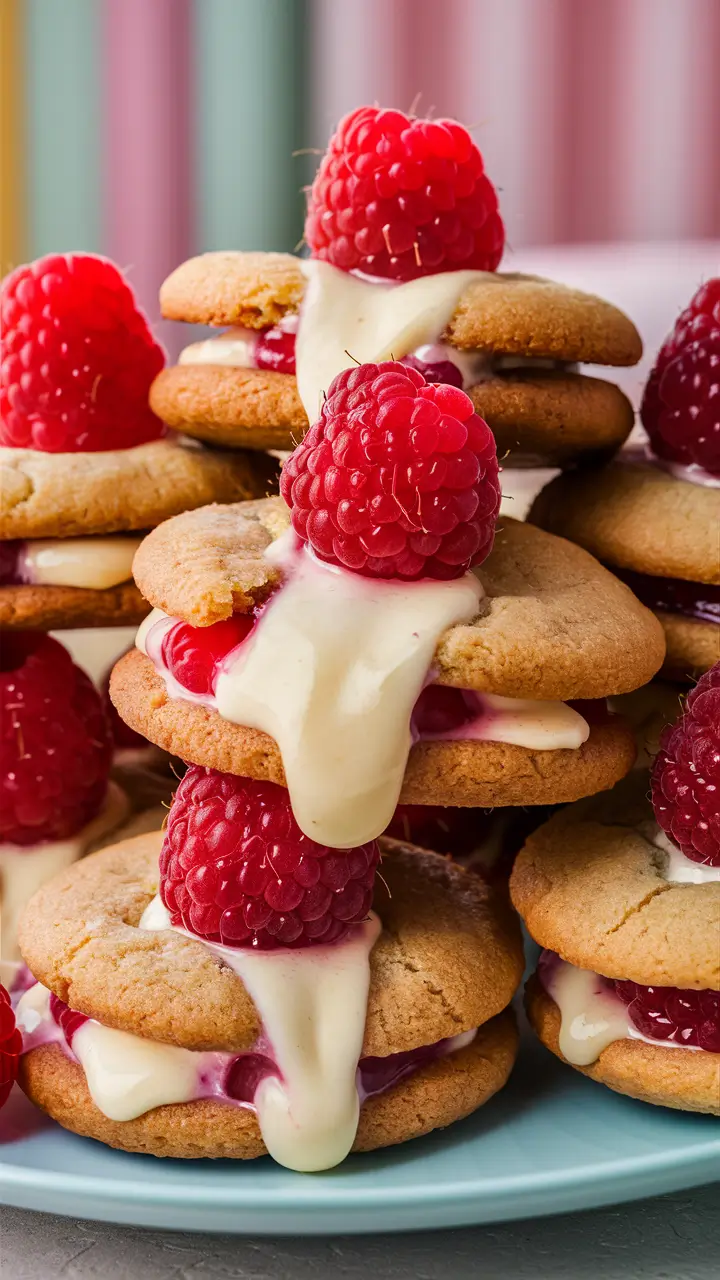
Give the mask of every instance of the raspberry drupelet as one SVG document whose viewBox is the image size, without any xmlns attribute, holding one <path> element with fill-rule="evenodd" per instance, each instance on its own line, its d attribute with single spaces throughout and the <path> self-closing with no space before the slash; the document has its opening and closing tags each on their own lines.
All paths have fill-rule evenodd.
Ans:
<svg viewBox="0 0 720 1280">
<path fill-rule="evenodd" d="M 374 841 L 356 848 L 339 850 L 320 845 L 304 835 L 294 819 L 287 790 L 275 784 L 259 782 L 192 765 L 179 785 L 171 810 L 160 858 L 160 894 L 174 924 L 208 940 L 231 946 L 269 949 L 335 943 L 345 937 L 352 925 L 366 919 L 371 903 L 380 847 Z"/>
<path fill-rule="evenodd" d="M 105 798 L 112 755 L 111 731 L 100 695 L 84 672 L 74 664 L 68 652 L 58 642 L 41 633 L 15 632 L 3 634 L 0 652 L 0 842 L 28 847 L 45 841 L 66 839 L 81 830 L 99 811 Z"/>
<path fill-rule="evenodd" d="M 18 1073 L 19 1058 L 22 1050 L 22 1035 L 16 1027 L 15 1017 L 11 1004 L 10 997 L 4 986 L 0 983 L 0 1109 L 7 1100 Z"/>
<path fill-rule="evenodd" d="M 661 348 L 647 383 L 641 407 L 641 416 L 654 453 L 663 459 L 686 465 L 694 464 L 716 476 L 720 476 L 720 276 L 703 284 L 677 320 L 673 330 Z"/>
<path fill-rule="evenodd" d="M 652 773 L 652 800 L 657 821 L 686 857 L 705 865 L 720 866 L 720 661 L 703 675 L 686 699 L 684 712 L 675 724 L 664 730 Z"/>
<path fill-rule="evenodd" d="M 415 119 L 399 111 L 363 106 L 350 113 L 340 123 L 330 141 L 309 193 L 305 237 L 313 256 L 346 271 L 357 271 L 402 282 L 433 273 L 467 268 L 494 271 L 502 258 L 505 237 L 495 188 L 484 171 L 483 157 L 466 129 L 453 119 Z"/>
<path fill-rule="evenodd" d="M 320 418 L 282 468 L 280 492 L 292 510 L 293 528 L 320 558 L 369 577 L 412 579 L 423 578 L 452 579 L 484 560 L 492 548 L 501 495 L 495 441 L 486 423 L 476 414 L 469 396 L 455 386 L 429 384 L 419 371 L 393 361 L 346 369 L 332 381 Z"/>
<path fill-rule="evenodd" d="M 720 992 L 709 990 L 686 990 L 670 987 L 648 987 L 629 981 L 617 980 L 610 984 L 628 1008 L 628 1014 L 635 1027 L 647 1038 L 660 1042 L 667 1041 L 720 1054 Z"/>
<path fill-rule="evenodd" d="M 124 276 L 112 262 L 92 254 L 49 255 L 8 274 L 0 289 L 0 444 L 52 452 L 99 451 L 131 447 L 163 436 L 166 427 L 147 405 L 150 385 L 166 361 Z"/>
</svg>

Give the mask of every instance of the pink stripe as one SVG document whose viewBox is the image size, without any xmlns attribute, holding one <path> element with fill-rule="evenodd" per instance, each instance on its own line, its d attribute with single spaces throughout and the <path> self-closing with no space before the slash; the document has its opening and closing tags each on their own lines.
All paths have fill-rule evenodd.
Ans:
<svg viewBox="0 0 720 1280">
<path fill-rule="evenodd" d="M 692 224 L 688 231 L 702 238 L 720 236 L 720 7 L 717 0 L 695 0 L 693 16 L 697 26 L 698 45 L 696 74 L 690 87 L 693 131 L 687 142 L 692 154 L 692 170 L 696 178 Z M 716 272 L 720 275 L 720 263 Z"/>
<path fill-rule="evenodd" d="M 125 268 L 141 302 L 155 325 L 159 321 L 158 287 L 170 270 L 190 254 L 193 240 L 193 215 L 191 185 L 190 19 L 191 0 L 105 0 L 103 16 L 105 107 L 105 240 L 109 255 Z M 172 326 L 161 322 L 157 328 L 163 340 L 176 347 Z"/>
</svg>

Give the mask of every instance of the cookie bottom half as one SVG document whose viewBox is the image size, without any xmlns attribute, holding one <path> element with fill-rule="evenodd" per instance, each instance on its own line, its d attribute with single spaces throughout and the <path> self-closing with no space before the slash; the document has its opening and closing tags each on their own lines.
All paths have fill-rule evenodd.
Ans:
<svg viewBox="0 0 720 1280">
<path fill-rule="evenodd" d="M 135 584 L 129 582 L 102 590 L 43 584 L 13 584 L 0 586 L 0 629 L 59 630 L 96 627 L 137 626 L 146 616 L 151 609 Z"/>
<path fill-rule="evenodd" d="M 717 623 L 694 619 L 675 613 L 656 611 L 656 615 L 663 626 L 667 644 L 667 653 L 661 674 L 675 680 L 686 682 L 697 679 L 720 659 L 720 627 Z"/>
<path fill-rule="evenodd" d="M 610 1044 L 590 1066 L 579 1067 L 568 1063 L 583 1074 L 617 1092 L 648 1103 L 673 1109 L 720 1115 L 720 1055 L 705 1051 L 663 1046 L 627 1038 Z M 535 974 L 527 984 L 525 1002 L 529 1019 L 542 1044 L 567 1064 L 559 1048 L 560 1010 Z"/>
<path fill-rule="evenodd" d="M 81 1066 L 56 1045 L 46 1045 L 30 1051 L 21 1061 L 19 1084 L 33 1103 L 66 1129 L 118 1149 L 170 1158 L 252 1159 L 267 1154 L 254 1110 L 210 1099 L 158 1107 L 126 1123 L 109 1120 L 92 1102 Z M 436 1061 L 384 1093 L 368 1099 L 362 1106 L 353 1152 L 368 1151 L 399 1144 L 447 1126 L 472 1114 L 506 1084 L 517 1054 L 518 1034 L 513 1013 L 508 1009 L 481 1027 L 472 1043 L 451 1056 Z"/>
</svg>

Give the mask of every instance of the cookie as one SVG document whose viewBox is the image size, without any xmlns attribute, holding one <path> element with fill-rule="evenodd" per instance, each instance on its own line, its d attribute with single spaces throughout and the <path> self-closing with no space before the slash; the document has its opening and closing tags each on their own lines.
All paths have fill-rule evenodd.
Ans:
<svg viewBox="0 0 720 1280">
<path fill-rule="evenodd" d="M 91 590 L 82 588 L 44 585 L 14 585 L 0 586 L 0 629 L 47 630 L 138 625 L 149 611 L 149 606 L 134 583 L 128 582 L 116 587 L 103 590 Z"/>
<path fill-rule="evenodd" d="M 627 691 L 646 683 L 663 663 L 665 645 L 660 623 L 616 578 L 579 547 L 526 524 L 502 518 L 491 555 L 476 572 L 486 592 L 479 617 L 470 624 L 454 626 L 441 637 L 434 659 L 438 682 L 518 698 L 562 700 L 600 698 Z M 135 556 L 134 575 L 142 594 L 156 607 L 195 626 L 206 626 L 230 616 L 233 611 L 247 612 L 268 596 L 279 580 L 279 573 L 262 558 L 266 546 L 289 527 L 289 512 L 280 498 L 252 503 L 210 507 L 185 514 L 160 526 L 144 540 Z"/>
<path fill-rule="evenodd" d="M 720 882 L 700 884 L 671 882 L 666 878 L 667 856 L 651 840 L 654 828 L 647 774 L 640 773 L 621 784 L 611 795 L 584 800 L 558 813 L 529 837 L 514 864 L 510 884 L 511 898 L 534 940 L 578 968 L 598 972 L 609 978 L 630 980 L 645 986 L 668 986 L 699 990 L 720 988 Z"/>
<path fill-rule="evenodd" d="M 615 1041 L 602 1051 L 595 1062 L 586 1066 L 572 1065 L 586 1076 L 622 1094 L 653 1104 L 671 1108 L 720 1115 L 720 1055 L 703 1051 L 696 1052 L 626 1038 Z M 535 976 L 528 984 L 526 995 L 526 1008 L 530 1022 L 542 1043 L 553 1053 L 564 1061 L 559 1044 L 561 1018 L 559 1008 Z"/>
<path fill-rule="evenodd" d="M 528 519 L 536 525 L 578 543 L 607 565 L 665 578 L 676 578 L 698 583 L 720 584 L 720 556 L 717 537 L 720 526 L 720 489 L 705 487 L 676 479 L 656 465 L 618 460 L 599 470 L 561 475 L 550 482 L 534 501 Z"/>
<path fill-rule="evenodd" d="M 625 442 L 633 426 L 633 407 L 618 387 L 607 381 L 574 373 L 544 370 L 515 370 L 488 378 L 467 389 L 476 409 L 492 429 L 501 459 L 534 454 L 547 465 L 566 466 L 592 452 L 597 457 L 610 456 Z M 295 377 L 276 372 L 205 364 L 182 364 L 164 369 L 153 383 L 150 400 L 154 411 L 171 427 L 193 438 L 232 448 L 292 450 L 310 425 L 298 394 Z"/>
<path fill-rule="evenodd" d="M 239 977 L 213 957 L 203 944 L 171 931 L 149 932 L 135 926 L 157 890 L 161 833 L 153 833 L 103 850 L 57 876 L 34 897 L 21 922 L 19 938 L 23 957 L 36 978 L 75 1009 L 115 1028 L 191 1049 L 241 1052 L 253 1046 L 259 1031 L 258 1014 Z M 506 1008 L 520 980 L 523 967 L 522 945 L 516 920 L 492 888 L 438 855 L 384 840 L 382 874 L 377 878 L 374 906 L 385 927 L 371 954 L 371 979 L 363 1056 L 381 1056 L 413 1049 L 482 1025 Z"/>
<path fill-rule="evenodd" d="M 26 449 L 0 448 L 0 539 L 51 538 L 147 529 L 182 511 L 216 501 L 232 501 L 265 495 L 276 486 L 277 463 L 263 455 L 205 450 L 196 445 L 165 439 L 123 450 L 55 454 Z"/>
<path fill-rule="evenodd" d="M 466 287 L 442 339 L 461 349 L 621 366 L 636 364 L 642 353 L 642 344 L 634 325 L 620 310 L 602 299 L 545 279 L 508 273 L 494 273 Z M 163 317 L 193 323 L 261 329 L 276 325 L 281 319 L 298 311 L 307 284 L 300 258 L 287 254 L 212 252 L 193 258 L 178 267 L 165 281 L 159 294 Z"/>
<path fill-rule="evenodd" d="M 610 787 L 627 773 L 636 757 L 634 735 L 621 717 L 614 717 L 603 723 L 591 723 L 589 739 L 578 749 L 537 750 L 506 743 L 464 740 L 418 742 L 412 747 L 399 800 L 403 803 L 466 807 L 485 807 L 563 803 Z M 234 724 L 212 710 L 189 700 L 171 697 L 149 658 L 137 650 L 123 656 L 112 672 L 110 688 L 112 700 L 124 722 L 157 745 L 187 761 L 229 773 L 287 785 L 277 742 L 265 733 Z"/>
<path fill-rule="evenodd" d="M 720 624 L 690 618 L 677 614 L 658 610 L 656 614 L 664 630 L 667 650 L 662 672 L 667 678 L 687 683 L 695 680 L 720 660 Z"/>
<path fill-rule="evenodd" d="M 251 1159 L 267 1154 L 254 1110 L 208 1099 L 156 1108 L 133 1120 L 121 1123 L 111 1121 L 92 1103 L 82 1068 L 55 1044 L 35 1049 L 21 1058 L 19 1083 L 31 1100 L 66 1129 L 123 1150 L 176 1158 L 216 1158 Z M 362 1106 L 353 1151 L 368 1151 L 401 1143 L 444 1127 L 473 1113 L 506 1083 L 517 1053 L 517 1029 L 512 1013 L 507 1011 L 482 1026 L 471 1045 L 422 1069 L 384 1093 L 366 1100 Z"/>
</svg>

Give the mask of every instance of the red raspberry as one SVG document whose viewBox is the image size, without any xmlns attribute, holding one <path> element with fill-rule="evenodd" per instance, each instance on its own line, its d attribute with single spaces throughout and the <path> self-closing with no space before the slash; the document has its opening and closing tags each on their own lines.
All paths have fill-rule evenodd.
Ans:
<svg viewBox="0 0 720 1280">
<path fill-rule="evenodd" d="M 112 751 L 111 733 L 99 693 L 61 644 L 42 633 L 5 632 L 0 653 L 0 841 L 22 846 L 67 838 L 85 826 L 98 812 L 105 798 Z"/>
<path fill-rule="evenodd" d="M 653 1040 L 673 1042 L 706 1050 L 720 1054 L 720 993 L 712 990 L 685 990 L 672 987 L 645 987 L 630 981 L 614 981 L 615 991 L 627 1006 L 630 1019 L 641 1034 Z"/>
<path fill-rule="evenodd" d="M 720 661 L 703 675 L 686 699 L 684 711 L 676 723 L 664 730 L 652 774 L 652 798 L 656 819 L 665 832 L 688 858 L 705 865 L 720 866 Z"/>
<path fill-rule="evenodd" d="M 481 563 L 491 550 L 501 495 L 494 438 L 465 393 L 453 386 L 428 384 L 419 372 L 394 361 L 346 369 L 333 380 L 320 417 L 283 467 L 279 488 L 292 510 L 292 523 L 300 538 L 309 542 L 319 557 L 370 577 L 416 579 L 422 577 L 446 579 L 458 577 L 471 565 Z"/>
<path fill-rule="evenodd" d="M 255 366 L 259 369 L 269 370 L 294 376 L 296 372 L 296 334 L 278 325 L 261 332 L 256 343 L 254 353 Z"/>
<path fill-rule="evenodd" d="M 351 924 L 364 920 L 370 908 L 379 849 L 375 841 L 354 849 L 336 850 L 317 844 L 302 833 L 294 819 L 287 790 L 274 784 L 258 782 L 191 765 L 175 794 L 160 858 L 160 893 L 174 923 L 206 939 L 234 946 L 264 949 L 334 943 L 346 935 Z"/>
<path fill-rule="evenodd" d="M 495 271 L 502 256 L 505 236 L 495 189 L 485 173 L 482 155 L 465 128 L 455 121 L 411 118 L 399 111 L 362 106 L 345 117 L 330 140 L 309 194 L 304 236 L 314 256 L 347 271 L 356 270 L 375 276 L 404 281 L 436 272 L 466 268 Z"/>
<path fill-rule="evenodd" d="M 138 308 L 132 290 L 115 264 L 94 254 L 49 255 L 8 274 L 0 289 L 0 444 L 52 452 L 99 451 L 130 447 L 162 436 L 166 428 L 147 405 L 150 385 L 164 365 L 164 352 L 152 336 L 146 317 Z"/>
<path fill-rule="evenodd" d="M 6 1103 L 18 1073 L 18 1063 L 22 1048 L 22 1036 L 16 1025 L 15 1016 L 11 1006 L 10 996 L 4 986 L 0 983 L 0 1108 Z"/>
<path fill-rule="evenodd" d="M 179 683 L 191 692 L 202 695 L 213 695 L 217 678 L 224 661 L 236 647 L 243 643 L 254 626 L 255 620 L 254 615 L 235 615 L 228 619 L 203 628 L 197 628 L 182 622 L 176 624 L 165 634 L 161 649 L 162 658 L 167 668 Z"/>
<path fill-rule="evenodd" d="M 654 451 L 661 458 L 683 464 L 696 464 L 714 475 L 720 475 L 720 277 L 716 277 L 702 286 L 679 317 L 672 332 L 660 350 L 646 387 L 641 408 L 641 417 Z"/>
<path fill-rule="evenodd" d="M 67 1044 L 71 1048 L 74 1035 L 88 1020 L 88 1016 L 73 1010 L 53 993 L 51 993 L 49 1002 L 50 1012 L 53 1019 L 63 1032 Z"/>
</svg>

